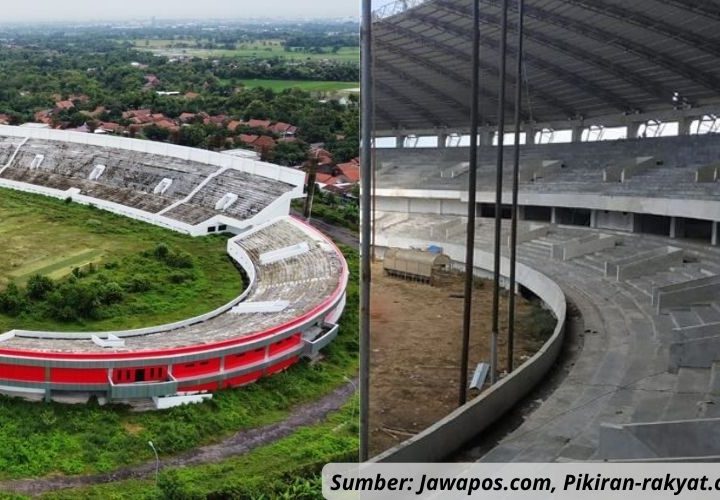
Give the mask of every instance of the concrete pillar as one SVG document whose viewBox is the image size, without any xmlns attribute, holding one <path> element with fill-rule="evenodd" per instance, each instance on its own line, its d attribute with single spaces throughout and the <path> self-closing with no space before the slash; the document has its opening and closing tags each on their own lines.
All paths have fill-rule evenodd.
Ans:
<svg viewBox="0 0 720 500">
<path fill-rule="evenodd" d="M 518 209 L 517 214 L 518 220 L 526 220 L 525 211 L 525 206 L 523 205 L 518 205 Z"/>
<path fill-rule="evenodd" d="M 627 125 L 627 138 L 630 139 L 634 139 L 638 137 L 638 134 L 640 127 L 643 123 L 641 122 L 634 122 Z"/>
<path fill-rule="evenodd" d="M 487 127 L 483 127 L 479 129 L 479 140 L 481 146 L 492 146 L 494 137 L 495 129 Z"/>
<path fill-rule="evenodd" d="M 396 138 L 396 147 L 402 149 L 400 148 L 404 148 L 405 142 L 407 136 L 403 135 L 397 135 Z"/>
<path fill-rule="evenodd" d="M 582 138 L 582 134 L 586 127 L 584 126 L 576 126 L 572 128 L 572 139 L 571 139 L 573 143 L 580 142 L 581 142 Z"/>
<path fill-rule="evenodd" d="M 712 223 L 712 230 L 711 243 L 714 247 L 720 245 L 720 237 L 719 233 L 720 229 L 720 223 L 716 221 Z"/>
<path fill-rule="evenodd" d="M 437 147 L 439 148 L 443 148 L 447 147 L 447 143 L 448 135 L 447 133 L 439 133 L 438 136 L 438 140 Z"/>
<path fill-rule="evenodd" d="M 598 226 L 598 214 L 597 210 L 591 210 L 590 217 L 590 227 L 593 228 L 597 228 Z"/>
<path fill-rule="evenodd" d="M 552 207 L 551 210 L 551 224 L 557 224 L 558 216 L 556 207 Z"/>
<path fill-rule="evenodd" d="M 678 135 L 683 136 L 690 135 L 690 130 L 692 122 L 697 118 L 695 117 L 684 117 L 679 120 L 679 124 Z"/>
<path fill-rule="evenodd" d="M 535 143 L 535 135 L 537 131 L 535 129 L 531 128 L 526 128 L 524 131 L 526 135 L 526 140 L 525 144 L 528 145 L 534 145 Z"/>
<path fill-rule="evenodd" d="M 641 230 L 641 215 L 639 214 L 633 214 L 635 213 L 631 214 L 631 232 L 634 233 L 639 233 Z"/>
<path fill-rule="evenodd" d="M 684 219 L 677 217 L 671 217 L 670 231 L 669 238 L 680 238 L 684 237 Z"/>
</svg>

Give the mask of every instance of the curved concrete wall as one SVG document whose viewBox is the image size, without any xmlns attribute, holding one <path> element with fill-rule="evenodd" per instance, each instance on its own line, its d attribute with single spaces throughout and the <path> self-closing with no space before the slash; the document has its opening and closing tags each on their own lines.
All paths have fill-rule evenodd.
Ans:
<svg viewBox="0 0 720 500">
<path fill-rule="evenodd" d="M 497 420 L 536 386 L 555 363 L 563 345 L 566 317 L 566 304 L 565 295 L 557 284 L 545 275 L 525 265 L 517 263 L 517 282 L 526 287 L 542 299 L 557 318 L 557 324 L 551 337 L 534 356 L 482 394 L 410 439 L 372 459 L 377 462 L 432 462 L 441 461 L 454 452 Z M 425 247 L 432 242 L 417 239 L 388 237 L 379 234 L 376 244 L 381 247 Z M 476 249 L 474 266 L 479 270 L 490 270 L 493 266 L 493 254 Z M 443 243 L 443 249 L 455 262 L 464 262 L 465 251 L 463 246 Z M 503 257 L 501 261 L 501 274 L 506 277 L 509 273 L 509 260 Z"/>
</svg>

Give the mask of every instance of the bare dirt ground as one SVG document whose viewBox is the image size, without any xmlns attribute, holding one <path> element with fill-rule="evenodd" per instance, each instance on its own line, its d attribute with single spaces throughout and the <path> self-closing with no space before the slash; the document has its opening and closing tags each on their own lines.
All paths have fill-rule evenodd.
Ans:
<svg viewBox="0 0 720 500">
<path fill-rule="evenodd" d="M 408 281 L 384 275 L 381 262 L 373 265 L 371 321 L 370 447 L 372 454 L 380 453 L 424 429 L 457 407 L 463 302 L 463 277 L 459 274 L 438 287 Z M 515 367 L 537 351 L 546 339 L 539 331 L 555 323 L 551 314 L 518 296 L 515 350 Z M 491 328 L 492 282 L 482 280 L 482 287 L 474 289 L 472 329 L 470 341 L 470 368 L 468 377 L 472 377 L 476 364 L 489 361 L 489 343 Z M 507 337 L 502 333 L 499 340 L 499 367 L 505 369 L 507 356 Z M 507 332 L 507 295 L 503 293 L 501 299 L 501 332 Z M 476 391 L 471 391 L 468 398 L 478 395 Z"/>
</svg>

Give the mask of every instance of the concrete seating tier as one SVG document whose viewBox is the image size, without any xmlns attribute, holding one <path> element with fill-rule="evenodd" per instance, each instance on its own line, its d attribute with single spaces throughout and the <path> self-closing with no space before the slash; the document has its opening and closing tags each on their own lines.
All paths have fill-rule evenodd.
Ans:
<svg viewBox="0 0 720 500">
<path fill-rule="evenodd" d="M 260 302 L 280 300 L 288 300 L 288 306 L 280 312 L 270 314 L 260 313 L 234 314 L 229 311 L 207 321 L 183 328 L 161 333 L 135 337 L 124 337 L 125 346 L 116 348 L 100 348 L 89 340 L 46 340 L 16 337 L 2 342 L 2 348 L 25 349 L 48 352 L 127 352 L 203 345 L 254 334 L 290 321 L 314 309 L 332 294 L 338 286 L 342 270 L 341 257 L 323 241 L 318 241 L 309 234 L 296 222 L 289 218 L 283 218 L 237 241 L 256 264 L 257 279 L 255 285 L 246 298 L 246 302 Z M 258 254 L 306 241 L 310 248 L 308 253 L 266 266 L 259 265 L 257 259 Z"/>
<path fill-rule="evenodd" d="M 28 183 L 61 190 L 77 188 L 82 194 L 154 213 L 178 204 L 163 215 L 194 225 L 222 212 L 234 218 L 244 219 L 254 216 L 283 194 L 294 189 L 292 185 L 229 168 L 217 176 L 218 167 L 164 156 L 64 142 L 29 139 L 12 158 L 21 139 L 0 139 L 0 168 L 9 163 L 0 178 Z M 237 195 L 238 199 L 223 211 L 215 210 L 216 202 L 229 193 Z M 156 195 L 156 189 L 164 181 L 166 187 Z M 190 196 L 194 195 L 184 203 L 179 203 Z M 105 169 L 96 169 L 101 164 Z M 94 172 L 97 177 L 91 181 Z"/>
<path fill-rule="evenodd" d="M 243 219 L 254 216 L 283 194 L 292 190 L 293 186 L 284 183 L 234 170 L 228 170 L 215 177 L 198 191 L 190 200 L 164 213 L 169 217 L 192 224 L 196 224 L 205 220 L 210 216 L 222 213 L 231 217 Z M 239 198 L 224 211 L 214 210 L 216 203 L 229 193 L 236 194 Z"/>
<path fill-rule="evenodd" d="M 518 245 L 518 257 L 521 262 L 541 271 L 557 283 L 582 313 L 582 349 L 559 384 L 521 424 L 489 452 L 479 452 L 478 458 L 490 462 L 527 461 L 597 460 L 601 458 L 600 429 L 604 424 L 619 425 L 720 417 L 720 357 L 702 367 L 682 366 L 671 372 L 670 346 L 678 339 L 677 328 L 704 325 L 711 327 L 720 317 L 720 297 L 708 298 L 699 303 L 658 314 L 651 300 L 653 287 L 686 281 L 709 275 L 720 268 L 720 249 L 688 240 L 669 239 L 665 237 L 552 225 L 547 235 Z M 650 270 L 644 276 L 619 281 L 604 277 L 604 263 L 669 246 L 677 246 L 683 249 L 686 261 L 658 271 Z M 428 239 L 428 228 L 441 227 L 444 231 L 435 231 L 432 243 L 442 247 L 443 242 L 463 244 L 465 232 L 451 232 L 450 238 L 444 239 L 447 224 L 458 216 L 404 215 L 408 218 L 382 231 L 386 237 Z M 622 241 L 621 245 L 564 261 L 551 258 L 551 246 L 592 233 L 615 235 Z M 491 250 L 493 239 L 493 222 L 488 219 L 478 219 L 476 247 Z M 503 221 L 503 243 L 507 230 L 507 221 Z M 528 223 L 521 220 L 520 231 L 527 229 Z M 720 354 L 720 334 L 714 347 Z"/>
<path fill-rule="evenodd" d="M 537 176 L 521 176 L 521 191 L 547 193 L 589 193 L 626 196 L 681 198 L 715 198 L 720 195 L 720 184 L 716 182 L 695 182 L 698 168 L 717 163 L 720 153 L 720 140 L 716 135 L 698 136 L 571 144 L 560 144 L 524 147 L 521 151 L 521 172 L 543 161 L 558 160 L 564 165 L 540 170 Z M 468 148 L 426 149 L 379 149 L 376 156 L 379 164 L 377 183 L 380 188 L 454 190 L 467 189 Z M 477 184 L 480 191 L 495 191 L 495 148 L 480 147 Z M 621 182 L 603 182 L 603 171 L 607 168 L 622 166 L 643 157 L 652 157 L 653 161 Z M 503 181 L 505 191 L 509 191 L 511 179 L 511 163 L 506 160 Z M 458 175 L 446 175 L 453 171 Z"/>
</svg>

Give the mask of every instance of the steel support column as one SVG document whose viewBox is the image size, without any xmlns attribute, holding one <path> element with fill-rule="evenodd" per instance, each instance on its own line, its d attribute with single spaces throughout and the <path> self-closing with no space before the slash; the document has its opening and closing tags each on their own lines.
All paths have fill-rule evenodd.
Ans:
<svg viewBox="0 0 720 500">
<path fill-rule="evenodd" d="M 494 384 L 497 380 L 498 369 L 497 346 L 499 334 L 500 283 L 501 243 L 502 209 L 502 190 L 504 155 L 505 113 L 504 105 L 500 104 L 498 108 L 498 135 L 496 177 L 495 220 L 494 257 L 494 278 L 493 291 L 491 344 L 490 348 L 491 384 Z M 499 103 L 505 103 L 506 89 L 507 47 L 508 0 L 503 0 L 502 8 L 499 54 Z"/>
<path fill-rule="evenodd" d="M 508 322 L 507 369 L 508 374 L 513 372 L 515 316 L 515 290 L 516 276 L 517 242 L 518 199 L 519 181 L 520 145 L 521 122 L 523 61 L 524 0 L 518 0 L 517 11 L 517 44 L 515 110 L 514 150 L 512 184 L 511 232 L 510 239 L 510 262 L 509 285 Z"/>
<path fill-rule="evenodd" d="M 472 298 L 474 279 L 474 252 L 477 184 L 479 112 L 479 92 L 480 88 L 479 73 L 480 56 L 479 51 L 480 42 L 479 21 L 480 9 L 479 4 L 480 0 L 473 0 L 472 56 L 471 65 L 472 76 L 471 117 L 469 157 L 468 194 L 468 217 L 467 224 L 465 270 L 463 321 L 462 330 L 462 346 L 459 391 L 459 406 L 465 404 L 467 395 L 469 355 L 469 343 L 472 314 Z M 498 107 L 503 108 L 504 99 L 500 99 Z"/>
<path fill-rule="evenodd" d="M 370 248 L 371 232 L 370 222 L 371 218 L 371 196 L 372 166 L 371 157 L 373 112 L 372 59 L 372 15 L 371 0 L 362 0 L 361 31 L 362 44 L 361 51 L 361 205 L 361 240 L 360 311 L 360 374 L 359 379 L 360 391 L 360 433 L 359 458 L 361 462 L 367 461 L 369 453 L 369 382 L 370 360 L 370 310 L 371 260 Z"/>
</svg>

